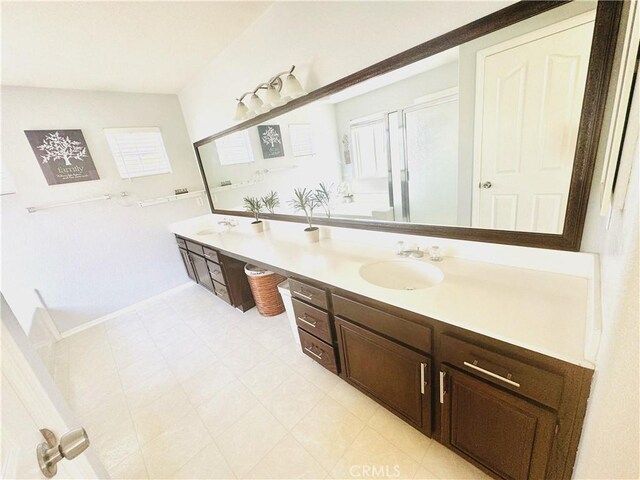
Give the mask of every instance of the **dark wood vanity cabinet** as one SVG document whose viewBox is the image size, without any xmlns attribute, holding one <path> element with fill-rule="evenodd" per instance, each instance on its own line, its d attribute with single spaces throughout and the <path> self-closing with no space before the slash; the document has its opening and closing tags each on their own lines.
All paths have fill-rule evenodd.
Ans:
<svg viewBox="0 0 640 480">
<path fill-rule="evenodd" d="M 549 478 L 547 474 L 547 464 L 550 458 L 556 430 L 556 416 L 554 412 L 517 396 L 500 388 L 489 384 L 457 369 L 443 365 L 440 368 L 440 408 L 441 442 L 464 457 L 473 461 L 489 470 L 500 478 L 518 480 Z"/>
<path fill-rule="evenodd" d="M 350 383 L 379 402 L 419 430 L 431 437 L 431 359 L 427 355 L 419 353 L 396 342 L 390 340 L 341 318 L 337 317 L 335 322 L 342 368 L 341 376 Z"/>
<path fill-rule="evenodd" d="M 179 237 L 175 237 L 188 275 L 191 279 L 213 293 L 227 303 L 243 311 L 252 308 L 255 304 L 244 270 L 245 263 L 237 259 L 226 256 L 207 246 Z"/>
</svg>

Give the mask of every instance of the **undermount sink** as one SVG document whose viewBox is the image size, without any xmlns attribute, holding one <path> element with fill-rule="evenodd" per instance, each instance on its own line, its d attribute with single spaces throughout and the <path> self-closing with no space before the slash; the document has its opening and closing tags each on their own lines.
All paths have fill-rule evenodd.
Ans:
<svg viewBox="0 0 640 480">
<path fill-rule="evenodd" d="M 374 285 L 390 289 L 403 290 L 417 290 L 432 287 L 440 283 L 444 278 L 443 272 L 437 267 L 431 264 L 420 261 L 404 260 L 392 260 L 390 261 L 382 261 L 369 263 L 362 266 L 359 271 L 360 276 L 366 281 Z"/>
<path fill-rule="evenodd" d="M 204 229 L 197 232 L 195 233 L 198 235 L 208 235 L 219 234 L 222 232 L 211 229 Z"/>
</svg>

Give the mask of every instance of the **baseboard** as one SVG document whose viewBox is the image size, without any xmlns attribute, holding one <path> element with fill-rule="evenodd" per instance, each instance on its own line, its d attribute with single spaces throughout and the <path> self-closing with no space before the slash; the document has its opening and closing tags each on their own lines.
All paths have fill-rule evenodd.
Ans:
<svg viewBox="0 0 640 480">
<path fill-rule="evenodd" d="M 61 332 L 61 337 L 66 338 L 97 325 L 117 317 L 123 314 L 129 313 L 147 304 L 162 298 L 163 297 L 186 288 L 195 284 L 190 281 L 156 295 L 113 312 L 68 330 Z"/>
</svg>

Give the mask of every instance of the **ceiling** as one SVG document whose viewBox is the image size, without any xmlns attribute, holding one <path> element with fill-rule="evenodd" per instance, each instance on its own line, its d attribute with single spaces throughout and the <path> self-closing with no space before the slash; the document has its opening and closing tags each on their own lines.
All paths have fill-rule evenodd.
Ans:
<svg viewBox="0 0 640 480">
<path fill-rule="evenodd" d="M 270 2 L 252 2 L 246 1 L 224 2 L 211 1 L 137 2 L 73 2 L 2 2 L 2 85 L 151 93 L 176 93 L 211 60 L 236 38 L 269 7 Z"/>
</svg>

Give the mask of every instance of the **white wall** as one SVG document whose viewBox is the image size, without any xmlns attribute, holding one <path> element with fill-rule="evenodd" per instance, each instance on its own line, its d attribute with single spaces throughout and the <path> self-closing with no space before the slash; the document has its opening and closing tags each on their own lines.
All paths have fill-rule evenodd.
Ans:
<svg viewBox="0 0 640 480">
<path fill-rule="evenodd" d="M 38 289 L 59 330 L 65 331 L 176 286 L 188 280 L 167 224 L 205 213 L 208 209 L 191 199 L 143 208 L 127 206 L 119 199 L 57 208 L 29 214 L 25 207 L 69 201 L 125 191 L 129 193 L 127 202 L 173 194 L 174 188 L 187 187 L 192 190 L 202 189 L 200 178 L 178 100 L 175 95 L 151 95 L 8 87 L 2 87 L 2 160 L 15 179 L 18 194 L 2 196 L 2 289 L 9 304 L 19 304 L 27 292 Z M 48 186 L 24 133 L 25 129 L 59 129 L 81 128 L 100 176 L 100 180 L 71 184 Z M 174 173 L 130 180 L 120 178 L 103 134 L 103 127 L 159 126 L 161 130 Z M 21 320 L 27 331 L 29 320 Z"/>
</svg>

